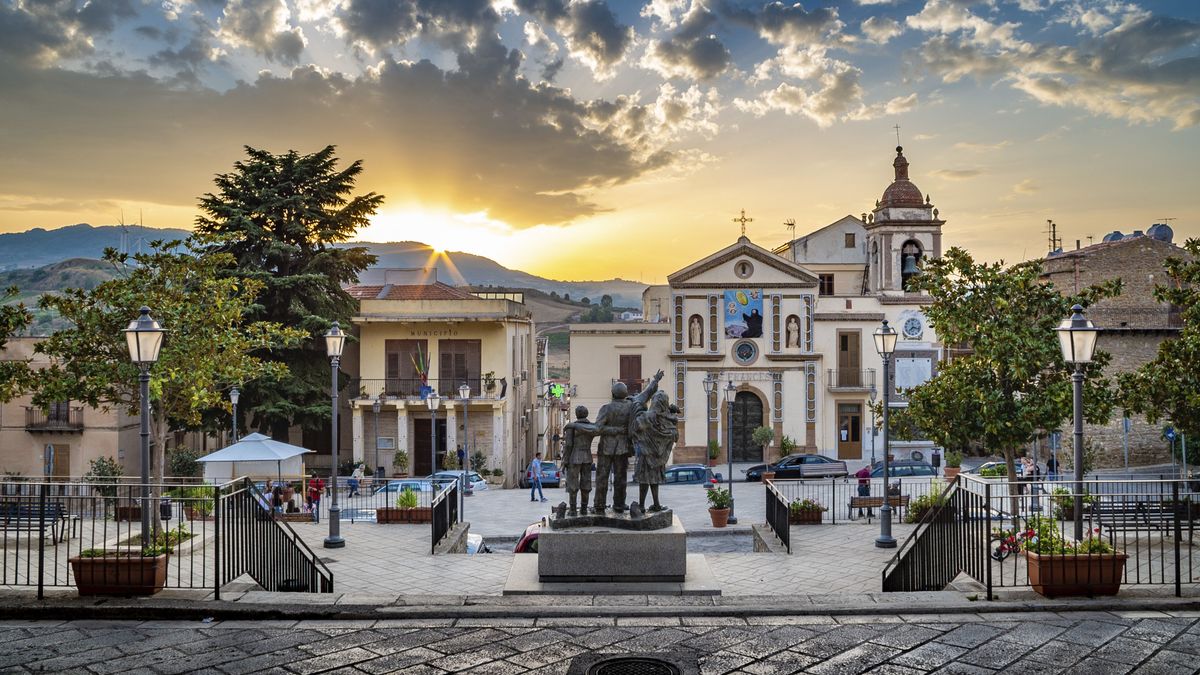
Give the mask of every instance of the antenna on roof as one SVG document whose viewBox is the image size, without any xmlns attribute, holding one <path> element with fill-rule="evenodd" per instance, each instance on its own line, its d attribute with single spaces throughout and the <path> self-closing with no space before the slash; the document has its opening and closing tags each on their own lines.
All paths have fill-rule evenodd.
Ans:
<svg viewBox="0 0 1200 675">
<path fill-rule="evenodd" d="M 795 219 L 789 218 L 784 221 L 785 226 L 789 232 L 789 242 L 794 239 L 795 225 L 796 227 Z"/>
<path fill-rule="evenodd" d="M 1051 219 L 1047 219 L 1047 230 L 1049 245 L 1049 251 L 1052 252 L 1061 247 L 1063 241 L 1057 235 L 1057 226 Z"/>
<path fill-rule="evenodd" d="M 1157 219 L 1165 223 L 1169 224 L 1170 221 L 1176 220 L 1179 218 L 1175 217 L 1160 217 L 1162 218 Z"/>
</svg>

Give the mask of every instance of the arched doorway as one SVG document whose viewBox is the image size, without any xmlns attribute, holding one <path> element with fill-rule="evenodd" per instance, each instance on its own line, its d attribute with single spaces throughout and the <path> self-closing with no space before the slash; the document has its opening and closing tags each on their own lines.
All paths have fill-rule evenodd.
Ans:
<svg viewBox="0 0 1200 675">
<path fill-rule="evenodd" d="M 763 425 L 764 415 L 764 406 L 762 401 L 755 393 L 748 391 L 739 391 L 735 397 L 732 418 L 733 442 L 733 458 L 735 462 L 761 462 L 763 458 L 763 447 L 754 443 L 752 436 L 755 429 Z"/>
</svg>

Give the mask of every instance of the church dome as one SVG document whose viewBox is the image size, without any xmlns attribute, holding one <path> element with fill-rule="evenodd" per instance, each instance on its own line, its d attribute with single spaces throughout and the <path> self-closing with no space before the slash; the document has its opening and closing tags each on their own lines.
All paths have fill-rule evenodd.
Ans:
<svg viewBox="0 0 1200 675">
<path fill-rule="evenodd" d="M 897 146 L 897 156 L 893 164 L 895 171 L 895 180 L 886 188 L 879 207 L 921 207 L 926 205 L 922 192 L 908 179 L 908 160 L 902 155 L 903 147 Z"/>
</svg>

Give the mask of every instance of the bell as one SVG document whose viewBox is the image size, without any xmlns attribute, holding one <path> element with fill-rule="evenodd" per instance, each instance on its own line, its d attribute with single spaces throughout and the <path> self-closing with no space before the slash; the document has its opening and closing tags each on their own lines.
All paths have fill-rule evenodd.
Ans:
<svg viewBox="0 0 1200 675">
<path fill-rule="evenodd" d="M 921 270 L 917 267 L 916 260 L 916 255 L 909 255 L 905 256 L 902 269 L 902 275 L 908 276 L 909 275 L 919 275 Z"/>
</svg>

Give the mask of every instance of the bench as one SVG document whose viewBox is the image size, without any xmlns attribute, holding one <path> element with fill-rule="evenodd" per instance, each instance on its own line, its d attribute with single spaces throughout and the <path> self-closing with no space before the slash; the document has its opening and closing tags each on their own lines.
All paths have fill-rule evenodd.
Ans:
<svg viewBox="0 0 1200 675">
<path fill-rule="evenodd" d="M 1090 514 L 1093 523 L 1100 528 L 1102 532 L 1131 531 L 1139 530 L 1172 532 L 1177 516 L 1181 522 L 1181 528 L 1185 522 L 1190 537 L 1192 533 L 1192 523 L 1189 516 L 1189 505 L 1185 503 L 1174 505 L 1162 502 L 1118 502 L 1103 502 L 1091 505 Z"/>
<path fill-rule="evenodd" d="M 883 506 L 883 496 L 851 496 L 849 504 L 850 514 L 850 519 L 856 519 L 856 510 L 868 509 L 868 521 L 870 518 L 870 510 Z M 901 509 L 907 508 L 911 497 L 907 495 L 891 495 L 888 499 L 888 503 L 890 507 Z"/>
<path fill-rule="evenodd" d="M 57 543 L 67 536 L 70 520 L 62 503 L 52 502 L 45 504 L 44 513 L 38 503 L 21 502 L 5 504 L 0 512 L 0 530 L 5 531 L 29 532 L 38 531 L 43 538 L 47 529 L 51 532 L 51 542 Z"/>
</svg>

